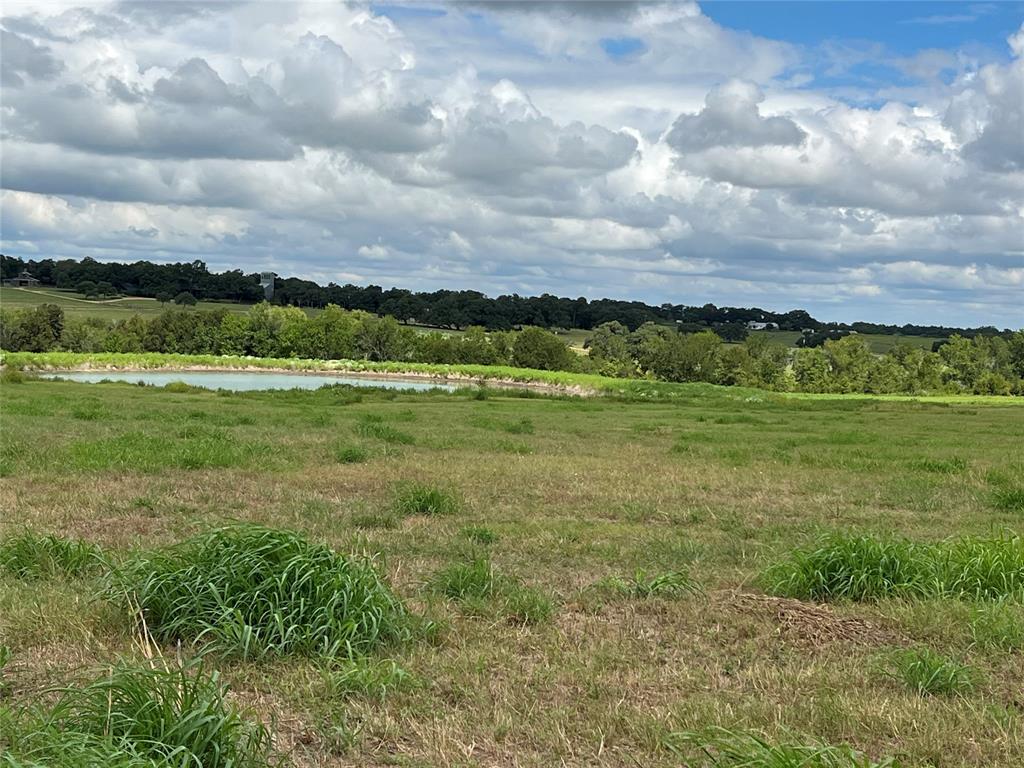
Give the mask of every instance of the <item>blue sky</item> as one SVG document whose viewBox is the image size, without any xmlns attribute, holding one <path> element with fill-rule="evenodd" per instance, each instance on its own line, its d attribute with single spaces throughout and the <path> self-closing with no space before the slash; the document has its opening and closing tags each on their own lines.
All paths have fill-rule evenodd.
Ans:
<svg viewBox="0 0 1024 768">
<path fill-rule="evenodd" d="M 16 256 L 207 262 L 213 268 L 269 269 L 326 282 L 563 295 L 809 310 L 821 319 L 1024 326 L 1024 3 L 627 2 L 413 2 L 59 3 L 8 0 L 3 7 L 2 250 Z"/>
</svg>

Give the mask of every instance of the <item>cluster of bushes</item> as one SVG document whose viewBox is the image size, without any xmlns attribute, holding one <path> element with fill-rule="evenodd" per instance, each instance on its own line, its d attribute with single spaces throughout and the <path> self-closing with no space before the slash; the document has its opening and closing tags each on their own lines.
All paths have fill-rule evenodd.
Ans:
<svg viewBox="0 0 1024 768">
<path fill-rule="evenodd" d="M 667 327 L 648 323 L 633 331 L 616 322 L 599 326 L 587 342 L 594 371 L 609 376 L 650 376 L 667 381 L 699 381 L 727 385 L 743 385 L 773 390 L 819 393 L 867 393 L 880 394 L 936 392 L 991 394 L 996 395 L 1024 394 L 1024 330 L 1005 337 L 978 335 L 972 338 L 954 336 L 936 352 L 900 343 L 884 356 L 876 356 L 858 335 L 826 340 L 822 346 L 791 350 L 760 336 L 752 336 L 740 345 L 727 345 L 710 330 L 684 335 Z"/>
<path fill-rule="evenodd" d="M 460 334 L 420 333 L 390 317 L 332 306 L 311 317 L 298 308 L 274 306 L 264 302 L 242 315 L 219 310 L 170 309 L 149 320 L 136 316 L 122 321 L 67 319 L 58 306 L 45 304 L 28 310 L 0 313 L 0 348 L 9 351 L 49 351 L 245 355 L 261 357 L 411 362 L 435 364 L 471 364 L 599 374 L 616 377 L 748 386 L 772 390 L 820 393 L 874 393 L 966 392 L 999 395 L 1024 394 L 1024 331 L 1002 336 L 953 337 L 935 352 L 899 343 L 885 356 L 876 356 L 858 335 L 828 340 L 820 347 L 792 350 L 755 335 L 740 344 L 728 344 L 710 329 L 686 334 L 673 327 L 647 322 L 633 331 L 619 322 L 600 324 L 587 341 L 589 355 L 578 355 L 556 334 L 538 327 L 488 333 L 477 325 Z"/>
</svg>

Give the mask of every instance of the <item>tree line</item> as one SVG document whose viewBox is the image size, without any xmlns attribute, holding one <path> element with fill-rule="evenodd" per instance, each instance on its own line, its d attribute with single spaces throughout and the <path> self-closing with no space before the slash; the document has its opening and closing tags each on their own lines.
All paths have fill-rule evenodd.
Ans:
<svg viewBox="0 0 1024 768">
<path fill-rule="evenodd" d="M 170 309 L 148 320 L 138 315 L 117 321 L 66 318 L 60 306 L 50 304 L 14 311 L 0 309 L 0 348 L 10 351 L 139 352 L 231 355 L 490 365 L 601 374 L 608 376 L 757 387 L 770 390 L 824 393 L 967 393 L 1024 396 L 1024 330 L 1004 336 L 953 336 L 936 352 L 898 342 L 885 356 L 876 356 L 858 335 L 826 340 L 821 347 L 790 349 L 757 334 L 736 345 L 707 329 L 689 333 L 649 321 L 632 330 L 618 320 L 598 325 L 586 341 L 588 354 L 578 354 L 552 331 L 534 326 L 512 331 L 491 331 L 475 325 L 461 333 L 421 332 L 401 324 L 393 317 L 331 305 L 311 316 L 299 308 L 276 306 L 263 302 L 241 315 L 218 310 Z"/>
<path fill-rule="evenodd" d="M 780 330 L 808 332 L 825 331 L 935 336 L 940 337 L 1008 334 L 993 327 L 961 328 L 937 326 L 822 323 L 803 309 L 780 313 L 757 308 L 721 307 L 709 303 L 702 306 L 666 303 L 657 306 L 635 301 L 559 297 L 548 294 L 531 297 L 508 294 L 493 298 L 476 291 L 452 291 L 416 292 L 398 288 L 385 289 L 378 285 L 320 285 L 307 279 L 276 277 L 272 302 L 284 306 L 324 308 L 330 305 L 394 317 L 402 324 L 413 324 L 458 330 L 478 325 L 492 331 L 534 326 L 545 328 L 592 330 L 607 322 L 618 322 L 632 331 L 647 323 L 671 325 L 686 333 L 709 329 L 728 341 L 742 341 L 748 335 L 747 322 L 766 323 Z M 232 270 L 215 274 L 201 261 L 170 264 L 100 262 L 87 257 L 81 260 L 24 260 L 0 255 L 0 275 L 7 280 L 25 268 L 45 285 L 97 296 L 134 295 L 185 304 L 195 300 L 255 303 L 264 298 L 258 274 Z M 819 336 L 812 346 L 822 343 L 827 336 Z"/>
</svg>

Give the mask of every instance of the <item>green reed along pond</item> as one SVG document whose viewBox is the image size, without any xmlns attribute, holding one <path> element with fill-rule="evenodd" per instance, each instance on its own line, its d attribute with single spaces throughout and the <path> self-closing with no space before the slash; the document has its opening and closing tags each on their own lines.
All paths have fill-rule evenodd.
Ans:
<svg viewBox="0 0 1024 768">
<path fill-rule="evenodd" d="M 97 383 L 105 381 L 124 382 L 158 386 L 181 382 L 188 385 L 212 390 L 221 389 L 240 392 L 291 389 L 313 390 L 328 386 L 341 385 L 411 391 L 423 391 L 435 389 L 446 391 L 455 391 L 459 385 L 429 381 L 417 381 L 393 378 L 344 376 L 285 372 L 243 371 L 192 371 L 171 370 L 167 371 L 70 371 L 40 374 L 40 378 L 57 379 L 87 383 Z"/>
</svg>

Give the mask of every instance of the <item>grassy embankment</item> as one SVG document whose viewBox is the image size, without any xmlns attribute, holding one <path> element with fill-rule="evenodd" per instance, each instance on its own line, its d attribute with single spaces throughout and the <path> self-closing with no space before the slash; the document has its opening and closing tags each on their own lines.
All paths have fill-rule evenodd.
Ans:
<svg viewBox="0 0 1024 768">
<path fill-rule="evenodd" d="M 648 400 L 691 400 L 713 392 L 732 399 L 860 399 L 1024 406 L 1023 398 L 977 395 L 931 395 L 923 396 L 889 395 L 778 393 L 743 387 L 721 387 L 705 384 L 680 384 L 642 379 L 623 379 L 561 371 L 548 371 L 500 366 L 412 363 L 408 362 L 374 362 L 362 360 L 322 360 L 203 355 L 182 355 L 155 353 L 5 353 L 0 350 L 0 363 L 15 368 L 29 370 L 209 368 L 278 370 L 304 372 L 327 372 L 427 377 L 441 379 L 471 379 L 479 382 L 533 384 L 572 394 L 603 394 L 625 399 Z"/>
<path fill-rule="evenodd" d="M 0 746 L 33 754 L 41 764 L 143 766 L 157 747 L 234 755 L 238 766 L 265 765 L 267 748 L 297 765 L 519 766 L 857 766 L 844 743 L 878 763 L 895 756 L 902 766 L 1017 767 L 1024 751 L 1020 690 L 1024 689 L 1024 545 L 1013 536 L 1024 513 L 1024 410 L 973 403 L 904 402 L 869 398 L 796 398 L 705 386 L 663 385 L 671 401 L 528 397 L 506 392 L 406 393 L 334 389 L 242 394 L 29 380 L 0 384 L 0 507 Z M 297 531 L 302 538 L 248 527 L 210 535 L 231 521 Z M 204 650 L 204 670 L 175 677 L 174 667 Z M 90 679 L 81 693 L 44 695 L 52 687 Z M 20 537 L 27 530 L 60 538 Z"/>
</svg>

